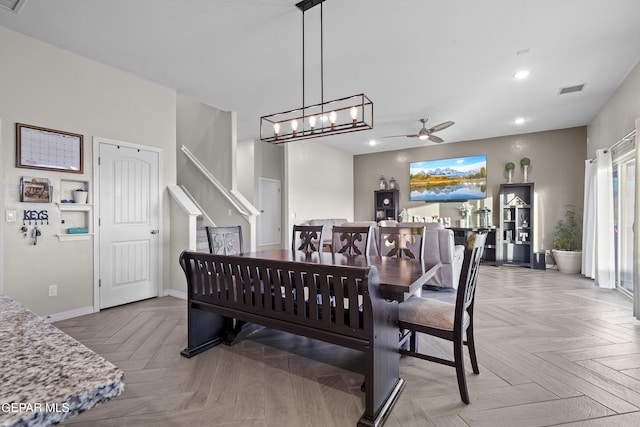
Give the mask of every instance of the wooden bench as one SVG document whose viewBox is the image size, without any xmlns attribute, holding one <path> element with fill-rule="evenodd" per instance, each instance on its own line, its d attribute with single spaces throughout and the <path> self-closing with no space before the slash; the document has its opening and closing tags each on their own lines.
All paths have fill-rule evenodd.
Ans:
<svg viewBox="0 0 640 427">
<path fill-rule="evenodd" d="M 185 251 L 179 257 L 188 282 L 188 347 L 181 352 L 183 356 L 190 357 L 221 343 L 231 327 L 230 319 L 237 319 L 351 348 L 363 352 L 366 360 L 364 375 L 365 411 L 358 422 L 357 426 L 378 426 L 384 424 L 405 383 L 399 377 L 398 326 L 398 302 L 380 298 L 377 269 L 373 267 L 351 267 L 298 262 L 268 260 Z"/>
</svg>

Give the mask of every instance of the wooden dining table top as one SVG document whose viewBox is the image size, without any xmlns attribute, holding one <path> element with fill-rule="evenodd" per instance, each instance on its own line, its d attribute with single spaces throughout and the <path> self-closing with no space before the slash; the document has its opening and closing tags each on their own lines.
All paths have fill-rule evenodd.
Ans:
<svg viewBox="0 0 640 427">
<path fill-rule="evenodd" d="M 279 249 L 243 253 L 242 257 L 249 258 L 306 263 L 358 267 L 376 266 L 378 273 L 382 297 L 403 302 L 412 294 L 422 287 L 429 279 L 433 277 L 441 266 L 441 262 L 431 266 L 425 266 L 422 261 L 409 259 L 375 256 L 353 255 L 336 254 L 328 252 L 316 252 L 308 253 L 297 251 Z"/>
</svg>

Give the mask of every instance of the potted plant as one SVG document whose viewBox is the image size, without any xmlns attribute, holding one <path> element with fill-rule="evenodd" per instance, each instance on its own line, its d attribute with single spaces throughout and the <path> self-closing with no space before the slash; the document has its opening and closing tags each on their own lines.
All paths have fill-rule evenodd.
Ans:
<svg viewBox="0 0 640 427">
<path fill-rule="evenodd" d="M 553 257 L 560 272 L 571 273 L 579 273 L 581 269 L 582 253 L 581 249 L 582 245 L 582 229 L 581 218 L 572 209 L 568 209 L 565 213 L 564 218 L 557 223 L 553 236 Z"/>
<path fill-rule="evenodd" d="M 520 164 L 523 169 L 523 173 L 524 179 L 523 177 L 523 182 L 528 182 L 528 168 L 530 164 L 530 159 L 526 157 L 524 157 L 520 160 Z"/>
<path fill-rule="evenodd" d="M 512 162 L 507 162 L 505 165 L 505 170 L 507 171 L 507 175 L 508 179 L 507 183 L 511 184 L 512 182 L 513 171 L 515 168 L 515 164 Z"/>
</svg>

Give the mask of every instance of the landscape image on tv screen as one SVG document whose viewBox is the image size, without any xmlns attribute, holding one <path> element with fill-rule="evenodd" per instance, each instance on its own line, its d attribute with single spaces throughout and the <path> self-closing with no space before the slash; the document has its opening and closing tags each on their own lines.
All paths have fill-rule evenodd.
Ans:
<svg viewBox="0 0 640 427">
<path fill-rule="evenodd" d="M 436 202 L 459 201 L 486 198 L 487 179 L 486 170 L 486 155 L 423 161 L 410 163 L 410 201 Z"/>
</svg>

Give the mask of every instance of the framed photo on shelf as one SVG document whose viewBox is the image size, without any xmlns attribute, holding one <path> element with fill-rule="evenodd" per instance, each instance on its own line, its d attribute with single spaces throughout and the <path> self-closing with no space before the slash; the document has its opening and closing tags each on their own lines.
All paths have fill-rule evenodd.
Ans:
<svg viewBox="0 0 640 427">
<path fill-rule="evenodd" d="M 26 177 L 21 177 L 21 202 L 42 203 L 51 203 L 53 189 L 48 179 L 44 178 Z"/>
<path fill-rule="evenodd" d="M 56 171 L 71 173 L 83 173 L 83 135 L 17 123 L 16 128 L 16 167 Z"/>
</svg>

